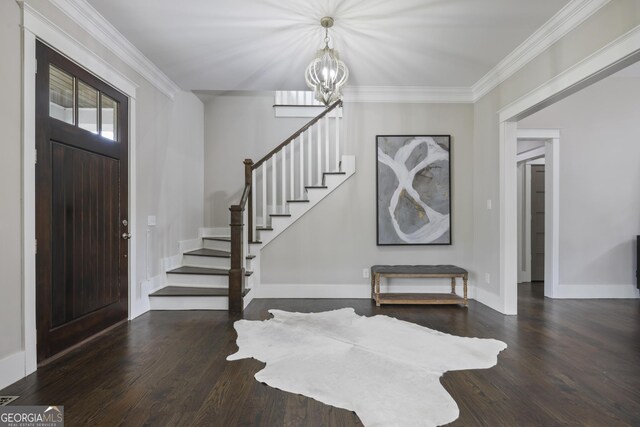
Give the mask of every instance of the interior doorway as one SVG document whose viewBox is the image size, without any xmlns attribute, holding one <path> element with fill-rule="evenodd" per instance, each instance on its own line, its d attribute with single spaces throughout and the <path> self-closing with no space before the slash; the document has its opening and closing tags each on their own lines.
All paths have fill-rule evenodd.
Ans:
<svg viewBox="0 0 640 427">
<path fill-rule="evenodd" d="M 37 340 L 38 362 L 46 359 L 127 318 L 128 312 L 128 229 L 128 100 L 126 96 L 39 41 L 36 45 L 37 68 L 36 81 L 36 231 L 37 249 L 36 262 Z"/>
<path fill-rule="evenodd" d="M 517 264 L 518 268 L 517 283 L 544 283 L 544 295 L 552 298 L 557 280 L 558 262 L 558 252 L 559 216 L 558 201 L 559 175 L 558 171 L 559 161 L 560 131 L 556 129 L 517 129 L 517 148 L 516 162 L 517 166 L 517 237 L 518 253 Z"/>
<path fill-rule="evenodd" d="M 531 233 L 530 246 L 531 262 L 531 282 L 540 282 L 544 281 L 544 276 L 545 266 L 544 262 L 545 246 L 545 164 L 530 164 L 528 169 L 531 182 L 531 188 L 529 202 L 531 223 L 530 227 Z"/>
<path fill-rule="evenodd" d="M 517 247 L 518 243 L 517 222 L 517 162 L 517 140 L 519 136 L 518 122 L 572 95 L 637 62 L 640 58 L 640 37 L 630 38 L 621 37 L 609 46 L 574 66 L 570 72 L 559 75 L 501 110 L 499 114 L 500 132 L 500 187 L 502 200 L 500 216 L 501 276 L 503 280 L 500 289 L 503 312 L 507 314 L 517 314 Z M 580 283 L 559 283 L 559 221 L 554 221 L 552 230 L 545 222 L 545 272 L 544 293 L 547 298 L 638 298 L 638 292 L 628 284 L 628 265 L 615 271 L 624 271 L 627 276 L 608 282 L 595 283 L 585 280 Z M 559 190 L 555 187 L 559 174 L 559 150 L 555 144 L 546 144 L 545 191 L 545 216 L 559 218 Z M 600 119 L 594 118 L 587 123 L 603 129 Z M 635 170 L 627 168 L 612 169 L 617 172 Z M 555 261 L 555 268 L 550 268 L 550 260 Z M 627 248 L 629 242 L 625 241 L 620 247 Z M 571 206 L 582 206 L 579 202 Z M 554 186 L 550 192 L 549 183 Z M 618 256 L 615 260 L 626 259 Z M 611 195 L 605 191 L 600 194 Z M 589 228 L 583 227 L 579 232 Z M 581 106 L 574 111 L 582 110 Z M 601 272 L 595 269 L 596 274 Z"/>
</svg>

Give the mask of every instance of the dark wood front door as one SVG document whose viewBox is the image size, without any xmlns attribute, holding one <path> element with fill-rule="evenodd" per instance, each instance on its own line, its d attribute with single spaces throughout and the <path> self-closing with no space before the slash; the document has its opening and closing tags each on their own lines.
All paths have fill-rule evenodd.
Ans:
<svg viewBox="0 0 640 427">
<path fill-rule="evenodd" d="M 128 103 L 127 97 L 39 41 L 37 47 L 36 102 L 36 228 L 37 250 L 36 260 L 37 296 L 38 360 L 43 360 L 127 318 L 128 308 L 128 159 Z"/>
</svg>

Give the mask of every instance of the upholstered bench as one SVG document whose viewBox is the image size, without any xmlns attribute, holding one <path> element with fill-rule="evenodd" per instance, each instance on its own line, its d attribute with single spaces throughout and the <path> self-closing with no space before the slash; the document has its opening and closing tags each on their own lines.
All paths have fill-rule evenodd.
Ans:
<svg viewBox="0 0 640 427">
<path fill-rule="evenodd" d="M 371 267 L 371 275 L 372 297 L 376 302 L 377 307 L 383 304 L 458 304 L 467 305 L 467 291 L 468 273 L 465 269 L 452 265 L 375 265 Z M 391 278 L 451 278 L 451 293 L 380 293 L 380 282 L 382 277 Z M 455 294 L 456 278 L 462 278 L 463 282 L 463 297 Z"/>
</svg>

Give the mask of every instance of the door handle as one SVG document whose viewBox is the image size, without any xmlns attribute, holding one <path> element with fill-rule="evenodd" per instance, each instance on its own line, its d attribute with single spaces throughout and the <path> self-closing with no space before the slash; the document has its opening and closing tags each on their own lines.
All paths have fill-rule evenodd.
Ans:
<svg viewBox="0 0 640 427">
<path fill-rule="evenodd" d="M 125 240 L 129 240 L 132 237 L 130 233 L 126 233 L 126 232 L 122 234 L 122 238 Z"/>
</svg>

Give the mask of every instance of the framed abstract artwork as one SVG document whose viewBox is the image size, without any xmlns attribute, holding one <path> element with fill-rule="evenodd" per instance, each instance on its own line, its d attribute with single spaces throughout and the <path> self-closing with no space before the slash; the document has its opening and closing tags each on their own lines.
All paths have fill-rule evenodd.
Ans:
<svg viewBox="0 0 640 427">
<path fill-rule="evenodd" d="M 401 136 L 378 135 L 376 139 L 377 161 L 377 245 L 451 245 L 451 135 L 421 135 Z"/>
</svg>

